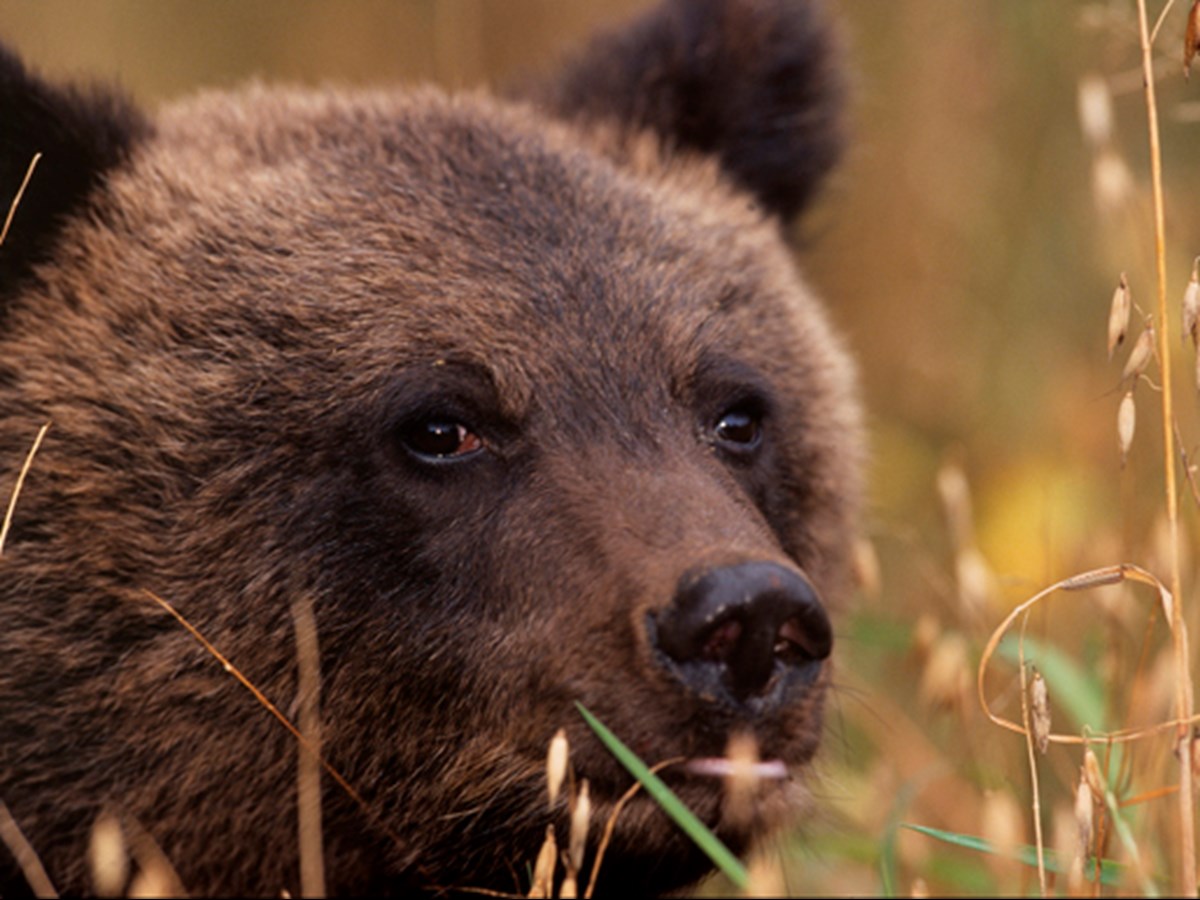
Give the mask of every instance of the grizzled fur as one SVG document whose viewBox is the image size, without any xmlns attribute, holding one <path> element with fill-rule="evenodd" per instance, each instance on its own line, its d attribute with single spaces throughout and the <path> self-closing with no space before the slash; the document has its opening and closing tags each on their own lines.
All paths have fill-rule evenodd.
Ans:
<svg viewBox="0 0 1200 900">
<path fill-rule="evenodd" d="M 783 759 L 794 777 L 770 788 L 752 829 L 723 819 L 718 782 L 670 774 L 683 798 L 737 848 L 804 802 L 804 770 L 818 744 L 827 671 L 783 708 L 756 715 L 686 691 L 657 660 L 644 624 L 696 567 L 759 559 L 802 570 L 828 605 L 843 594 L 858 491 L 859 435 L 851 366 L 786 248 L 784 227 L 810 196 L 840 146 L 834 40 L 816 6 L 797 0 L 672 0 L 621 30 L 597 39 L 556 78 L 501 97 L 435 91 L 305 91 L 261 86 L 193 97 L 146 119 L 118 97 L 47 86 L 8 54 L 0 56 L 0 195 L 11 197 L 34 150 L 45 154 L 0 253 L 0 469 L 7 494 L 40 424 L 53 423 L 25 485 L 0 568 L 0 794 L 62 891 L 88 892 L 87 835 L 103 808 L 141 824 L 196 893 L 298 894 L 295 740 L 145 592 L 167 599 L 285 712 L 297 696 L 293 601 L 311 599 L 320 643 L 323 752 L 374 810 L 369 816 L 326 777 L 323 835 L 330 890 L 348 893 L 463 886 L 518 890 L 548 821 L 542 766 L 549 737 L 563 725 L 602 822 L 630 782 L 574 712 L 581 700 L 647 760 L 720 755 L 732 730 L 752 730 L 765 757 Z M 662 891 L 701 877 L 708 864 L 651 802 L 639 797 L 623 814 L 600 877 L 601 890 Z M 414 456 L 411 436 L 429 421 L 469 425 L 484 449 L 465 459 Z M 762 420 L 762 448 L 744 457 L 723 452 L 712 435 L 722 413 L 750 403 Z M 24 889 L 18 870 L 0 846 L 0 893 Z"/>
</svg>

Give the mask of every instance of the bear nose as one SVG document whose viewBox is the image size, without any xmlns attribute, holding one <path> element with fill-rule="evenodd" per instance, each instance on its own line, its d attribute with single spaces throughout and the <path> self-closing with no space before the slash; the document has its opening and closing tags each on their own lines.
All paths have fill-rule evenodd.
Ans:
<svg viewBox="0 0 1200 900">
<path fill-rule="evenodd" d="M 757 561 L 687 573 L 680 581 L 671 605 L 657 614 L 653 635 L 659 649 L 676 664 L 672 667 L 685 684 L 704 696 L 725 689 L 740 703 L 766 694 L 780 676 L 798 675 L 807 682 L 814 678 L 833 647 L 831 624 L 811 585 L 799 571 L 773 562 Z"/>
</svg>

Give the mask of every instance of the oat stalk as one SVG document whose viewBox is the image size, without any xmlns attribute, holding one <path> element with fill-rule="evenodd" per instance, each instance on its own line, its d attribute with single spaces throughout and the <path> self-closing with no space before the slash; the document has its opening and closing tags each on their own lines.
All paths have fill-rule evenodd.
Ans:
<svg viewBox="0 0 1200 900">
<path fill-rule="evenodd" d="M 1172 429 L 1174 416 L 1170 362 L 1169 320 L 1167 312 L 1165 225 L 1160 137 L 1154 75 L 1152 41 L 1147 19 L 1146 0 L 1137 0 L 1139 31 L 1150 154 L 1157 290 L 1158 350 L 1162 376 L 1161 391 L 1165 486 L 1170 542 L 1170 590 L 1176 602 L 1172 605 L 1170 622 L 1173 641 L 1176 670 L 1177 751 L 1180 762 L 1179 817 L 1180 833 L 1180 868 L 1177 888 L 1183 894 L 1194 897 L 1197 893 L 1193 790 L 1191 764 L 1191 729 L 1186 723 L 1192 718 L 1193 700 L 1186 633 L 1183 622 L 1174 444 Z"/>
<path fill-rule="evenodd" d="M 23 833 L 4 803 L 0 801 L 0 840 L 9 850 L 22 873 L 33 895 L 38 898 L 55 898 L 59 896 L 47 874 L 36 852 Z"/>
<path fill-rule="evenodd" d="M 142 593 L 176 619 L 179 623 L 221 666 L 228 673 L 253 695 L 256 701 L 286 729 L 304 750 L 311 754 L 345 794 L 353 800 L 373 824 L 377 826 L 402 851 L 407 845 L 339 771 L 325 758 L 302 731 L 295 725 L 225 656 L 185 617 L 166 600 L 147 589 L 142 589 Z M 418 864 L 417 871 L 423 875 L 423 868 Z"/>
<path fill-rule="evenodd" d="M 28 453 L 20 471 L 6 510 L 2 525 L 0 525 L 0 554 L 2 554 L 13 521 L 16 505 L 26 478 L 42 442 L 51 424 L 46 422 L 40 429 Z"/>
<path fill-rule="evenodd" d="M 299 592 L 293 601 L 291 610 L 297 651 L 298 713 L 298 728 L 305 738 L 306 747 L 299 749 L 297 761 L 297 797 L 301 890 L 302 896 L 312 898 L 327 897 L 324 863 L 321 791 L 321 767 L 322 729 L 320 711 L 320 680 L 319 647 L 316 620 L 311 597 L 307 593 Z"/>
<path fill-rule="evenodd" d="M 42 154 L 38 152 L 32 157 L 22 181 L 10 205 L 3 224 L 0 228 L 0 246 L 2 246 L 7 236 L 17 209 L 31 180 Z"/>
<path fill-rule="evenodd" d="M 984 714 L 996 725 L 1024 737 L 1029 734 L 1030 729 L 994 712 L 988 700 L 985 688 L 987 670 L 1002 639 L 1016 620 L 1029 612 L 1033 607 L 1059 591 L 1077 593 L 1099 587 L 1128 582 L 1138 583 L 1155 588 L 1158 602 L 1163 610 L 1165 622 L 1173 621 L 1173 611 L 1178 605 L 1164 584 L 1152 574 L 1136 565 L 1127 563 L 1103 567 L 1075 575 L 1050 585 L 1014 608 L 996 628 L 988 640 L 981 655 L 977 675 L 977 696 Z M 1100 740 L 1115 744 L 1136 741 L 1171 730 L 1189 729 L 1194 725 L 1200 724 L 1200 717 L 1193 715 L 1187 720 L 1174 719 L 1144 727 L 1105 732 L 1089 731 L 1089 735 L 1051 733 L 1046 735 L 1047 742 L 1070 745 L 1085 745 Z"/>
<path fill-rule="evenodd" d="M 1046 875 L 1045 852 L 1041 821 L 1040 792 L 1038 770 L 1034 745 L 1033 729 L 1030 722 L 1029 693 L 1026 676 L 1026 664 L 1024 656 L 1024 635 L 1028 619 L 1028 610 L 1022 620 L 1021 629 L 1021 640 L 1018 645 L 1022 716 L 1025 729 L 1026 745 L 1030 769 L 1033 800 L 1032 807 L 1040 894 L 1043 898 L 1049 896 Z"/>
</svg>

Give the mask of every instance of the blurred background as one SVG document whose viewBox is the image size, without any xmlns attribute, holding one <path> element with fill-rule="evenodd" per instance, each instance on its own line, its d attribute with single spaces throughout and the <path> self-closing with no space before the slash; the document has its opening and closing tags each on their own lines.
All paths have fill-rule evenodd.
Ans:
<svg viewBox="0 0 1200 900">
<path fill-rule="evenodd" d="M 840 624 L 838 681 L 812 818 L 768 850 L 763 882 L 793 893 L 1027 892 L 1037 885 L 1034 870 L 901 828 L 902 821 L 985 838 L 1001 849 L 1033 841 L 1030 771 L 1023 738 L 987 723 L 975 697 L 975 671 L 989 634 L 1015 605 L 1049 584 L 1086 569 L 1130 560 L 1167 579 L 1160 371 L 1153 361 L 1133 393 L 1138 424 L 1124 466 L 1116 432 L 1125 360 L 1155 302 L 1148 140 L 1133 0 L 982 0 L 978 2 L 843 0 L 834 6 L 843 21 L 854 78 L 853 147 L 814 211 L 798 228 L 801 262 L 859 356 L 872 444 L 871 493 L 859 596 Z M 0 7 L 0 36 L 46 75 L 116 80 L 149 107 L 201 87 L 228 87 L 252 77 L 308 83 L 374 84 L 430 80 L 455 87 L 495 82 L 552 66 L 557 50 L 647 4 L 642 0 L 434 0 L 327 2 L 308 0 L 6 0 Z M 1075 734 L 1161 720 L 1171 709 L 1170 643 L 1152 592 L 1118 586 L 1050 597 L 1030 616 L 1025 654 L 1045 674 L 1056 731 Z M 1200 446 L 1194 352 L 1180 340 L 1179 306 L 1200 244 L 1200 78 L 1186 83 L 1180 70 L 1187 2 L 1170 9 L 1157 42 L 1166 203 L 1168 295 L 1178 431 L 1189 461 Z M 1136 851 L 1148 876 L 1165 887 L 1173 867 L 1175 763 L 1168 740 L 1153 737 L 1127 753 L 1102 755 L 1137 851 L 1111 840 L 1112 823 L 1093 832 L 1102 852 L 1126 860 Z M 1038 762 L 1045 841 L 1074 853 L 1073 797 L 1082 755 L 1078 747 L 1054 745 Z M 989 667 L 988 694 L 1005 716 L 1021 719 L 1015 643 L 1005 642 Z M 1180 479 L 1184 607 L 1195 632 L 1195 492 Z M 1109 362 L 1106 345 L 1109 302 L 1123 271 L 1136 305 L 1126 341 Z"/>
</svg>

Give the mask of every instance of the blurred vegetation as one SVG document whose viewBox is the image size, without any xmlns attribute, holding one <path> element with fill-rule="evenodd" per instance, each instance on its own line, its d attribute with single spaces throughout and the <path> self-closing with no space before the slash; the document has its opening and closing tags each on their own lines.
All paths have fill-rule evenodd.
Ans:
<svg viewBox="0 0 1200 900">
<path fill-rule="evenodd" d="M 1165 579 L 1161 426 L 1152 384 L 1137 387 L 1139 423 L 1127 464 L 1122 468 L 1115 425 L 1124 355 L 1140 329 L 1138 313 L 1124 349 L 1109 363 L 1104 349 L 1109 298 L 1123 270 L 1143 313 L 1152 310 L 1154 291 L 1147 141 L 1133 0 L 980 0 L 976 2 L 841 0 L 855 79 L 854 149 L 802 230 L 802 261 L 859 355 L 873 451 L 869 533 L 880 572 L 841 621 L 838 679 L 812 820 L 782 840 L 785 888 L 798 893 L 1033 892 L 1033 871 L 897 827 L 910 821 L 1007 845 L 1033 842 L 1030 779 L 1023 739 L 986 723 L 974 697 L 975 666 L 989 633 L 1014 605 L 1060 578 L 1096 566 L 1135 561 Z M 144 102 L 156 103 L 201 86 L 227 86 L 251 77 L 307 82 L 374 83 L 431 79 L 458 87 L 551 65 L 556 49 L 646 3 L 642 0 L 566 3 L 555 0 L 356 1 L 6 0 L 0 7 L 0 34 L 47 74 L 117 78 Z M 1057 731 L 1112 728 L 1169 715 L 1170 645 L 1152 596 L 1116 586 L 1052 598 L 1031 616 L 1025 653 L 1045 673 Z M 1179 68 L 1186 3 L 1176 3 L 1159 39 L 1172 335 L 1179 333 L 1178 304 L 1200 242 L 1195 146 L 1200 135 L 1200 79 L 1185 83 Z M 1084 139 L 1078 112 L 1080 82 L 1100 75 L 1112 97 L 1114 122 L 1106 159 L 1131 179 L 1102 197 L 1096 186 L 1097 146 Z M 1156 737 L 1109 761 L 1118 796 L 1128 799 L 1176 784 L 1178 776 L 1169 740 Z M 1043 819 L 1051 846 L 1070 825 L 1080 748 L 1055 745 L 1040 760 Z M 1176 826 L 1172 799 L 1152 796 L 1126 808 L 1150 875 L 1166 888 Z M 1179 429 L 1189 455 L 1200 445 L 1191 347 L 1175 355 Z M 1185 482 L 1181 496 L 1185 610 L 1196 633 L 1196 505 Z M 992 663 L 989 693 L 1011 718 L 1021 719 L 1014 651 Z M 1080 722 L 1067 711 L 1090 708 L 1104 720 Z M 1109 840 L 1107 852 L 1121 860 L 1125 851 Z"/>
</svg>

